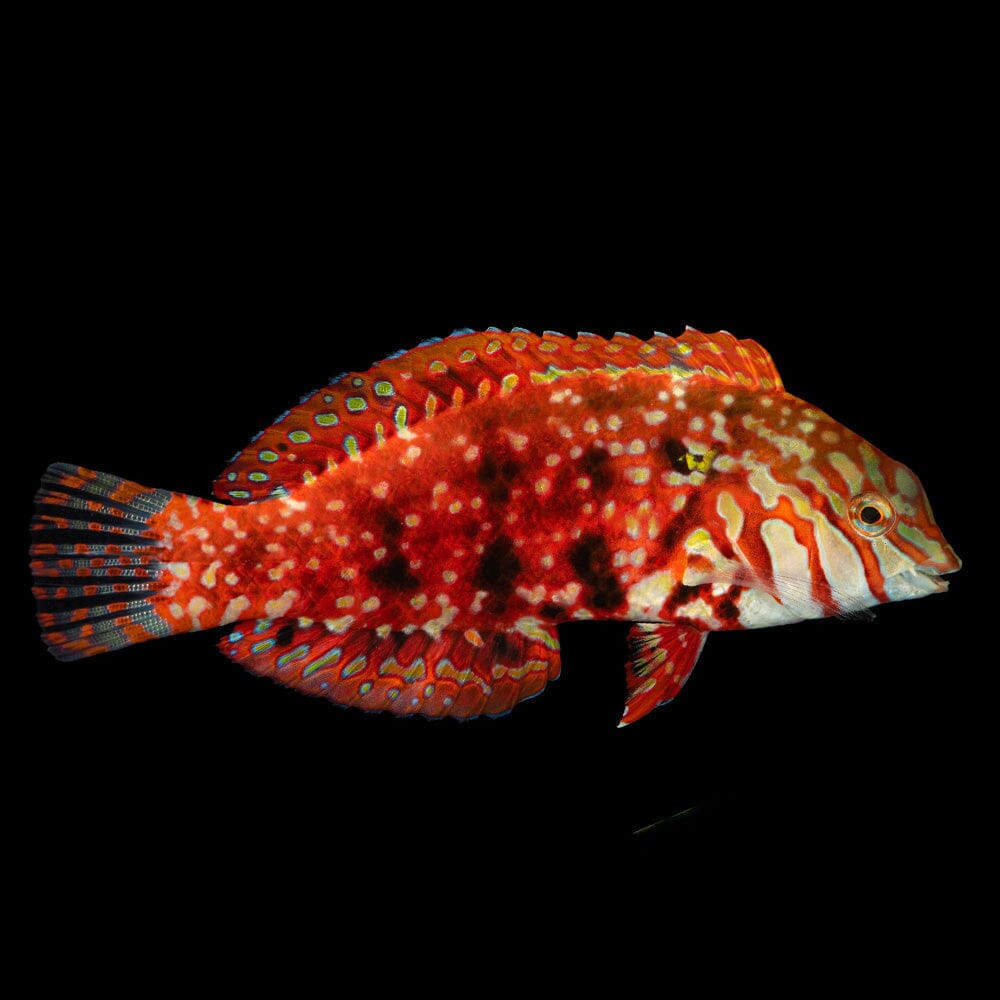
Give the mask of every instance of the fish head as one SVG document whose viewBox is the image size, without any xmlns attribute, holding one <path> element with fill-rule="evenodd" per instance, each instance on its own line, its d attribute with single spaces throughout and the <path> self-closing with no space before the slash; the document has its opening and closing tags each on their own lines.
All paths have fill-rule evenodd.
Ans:
<svg viewBox="0 0 1000 1000">
<path fill-rule="evenodd" d="M 918 477 L 905 465 L 893 459 L 856 435 L 847 432 L 843 437 L 853 446 L 862 477 L 860 485 L 850 466 L 845 465 L 845 452 L 833 450 L 822 458 L 832 474 L 838 465 L 847 474 L 844 478 L 844 500 L 846 509 L 841 516 L 842 530 L 851 534 L 860 550 L 867 549 L 874 592 L 881 602 L 909 599 L 946 591 L 949 583 L 941 577 L 960 569 L 961 561 L 945 538 L 935 519 L 928 497 Z"/>
<path fill-rule="evenodd" d="M 755 578 L 741 600 L 743 625 L 771 624 L 827 615 L 851 616 L 880 603 L 915 598 L 948 590 L 944 575 L 958 570 L 962 564 L 935 521 L 927 496 L 916 475 L 843 425 L 800 399 L 783 395 L 766 411 L 750 411 L 743 419 L 735 450 L 744 488 L 740 496 L 746 540 L 736 546 Z"/>
</svg>

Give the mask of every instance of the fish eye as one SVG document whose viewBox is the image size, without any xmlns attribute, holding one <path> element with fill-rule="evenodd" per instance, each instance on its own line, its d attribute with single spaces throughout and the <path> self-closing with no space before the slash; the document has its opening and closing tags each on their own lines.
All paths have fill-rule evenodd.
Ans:
<svg viewBox="0 0 1000 1000">
<path fill-rule="evenodd" d="M 850 515 L 852 527 L 859 533 L 867 537 L 876 537 L 883 534 L 891 528 L 895 522 L 895 513 L 890 503 L 879 494 L 870 492 L 859 495 L 851 500 Z"/>
</svg>

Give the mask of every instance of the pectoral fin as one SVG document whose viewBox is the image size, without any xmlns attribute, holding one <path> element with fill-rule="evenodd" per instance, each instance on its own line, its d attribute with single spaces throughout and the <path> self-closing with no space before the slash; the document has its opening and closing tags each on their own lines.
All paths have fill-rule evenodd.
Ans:
<svg viewBox="0 0 1000 1000">
<path fill-rule="evenodd" d="M 657 706 L 674 699 L 694 668 L 705 641 L 706 633 L 690 627 L 668 623 L 657 624 L 637 623 L 630 629 L 628 637 L 630 657 L 626 667 L 626 703 L 620 727 L 632 724 Z"/>
</svg>

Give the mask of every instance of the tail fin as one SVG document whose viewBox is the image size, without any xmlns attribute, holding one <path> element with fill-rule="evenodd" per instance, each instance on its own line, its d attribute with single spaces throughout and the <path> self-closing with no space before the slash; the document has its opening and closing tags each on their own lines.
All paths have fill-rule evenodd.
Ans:
<svg viewBox="0 0 1000 1000">
<path fill-rule="evenodd" d="M 174 496 L 170 492 L 147 488 L 114 476 L 64 464 L 49 466 L 36 497 L 37 512 L 30 528 L 48 539 L 30 546 L 31 566 L 43 638 L 56 659 L 69 661 L 173 633 L 173 626 L 154 609 L 157 592 L 162 589 L 160 551 L 167 544 L 152 524 Z"/>
</svg>

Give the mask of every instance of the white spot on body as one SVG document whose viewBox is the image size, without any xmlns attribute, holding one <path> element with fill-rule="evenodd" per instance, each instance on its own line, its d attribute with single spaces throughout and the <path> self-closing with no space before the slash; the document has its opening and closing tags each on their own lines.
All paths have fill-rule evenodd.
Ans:
<svg viewBox="0 0 1000 1000">
<path fill-rule="evenodd" d="M 459 613 L 459 609 L 457 605 L 453 606 L 444 605 L 442 611 L 439 616 L 424 623 L 421 627 L 423 631 L 430 635 L 435 639 L 439 639 L 442 633 L 451 623 Z M 437 600 L 439 604 L 442 596 L 447 600 L 446 595 L 439 595 Z"/>
<path fill-rule="evenodd" d="M 189 600 L 187 607 L 187 614 L 191 617 L 193 626 L 196 629 L 201 628 L 199 618 L 200 614 L 206 610 L 212 605 L 201 595 L 197 595 Z"/>
<path fill-rule="evenodd" d="M 538 584 L 531 589 L 521 586 L 516 589 L 516 594 L 529 603 L 534 604 L 538 604 L 545 600 L 547 591 L 543 585 Z"/>
<path fill-rule="evenodd" d="M 286 559 L 276 566 L 268 569 L 268 575 L 271 580 L 280 580 L 286 572 L 294 568 L 296 564 L 295 560 L 291 559 Z"/>
<path fill-rule="evenodd" d="M 679 606 L 676 610 L 677 617 L 685 617 L 692 620 L 705 622 L 710 628 L 717 629 L 722 625 L 714 616 L 714 609 L 704 599 L 699 597 L 685 605 Z"/>
<path fill-rule="evenodd" d="M 230 600 L 227 605 L 220 620 L 220 625 L 227 625 L 239 619 L 250 606 L 250 602 L 248 598 L 242 594 Z"/>
<path fill-rule="evenodd" d="M 674 588 L 674 580 L 670 570 L 663 570 L 651 574 L 637 581 L 627 591 L 628 608 L 627 617 L 633 620 L 645 620 L 658 617 L 663 604 Z"/>
<path fill-rule="evenodd" d="M 355 620 L 353 615 L 346 615 L 341 617 L 333 619 L 324 619 L 323 624 L 331 633 L 341 635 L 346 633 Z"/>
<path fill-rule="evenodd" d="M 744 522 L 744 516 L 743 511 L 730 493 L 722 490 L 717 497 L 716 510 L 725 523 L 725 531 L 727 539 L 735 546 L 740 537 Z"/>
<path fill-rule="evenodd" d="M 279 597 L 273 600 L 265 602 L 264 608 L 266 617 L 271 618 L 276 618 L 285 616 L 293 604 L 295 599 L 298 595 L 297 590 L 291 589 L 286 591 Z"/>
<path fill-rule="evenodd" d="M 732 443 L 732 439 L 726 430 L 725 416 L 720 412 L 713 412 L 711 415 L 713 426 L 711 437 L 715 440 L 725 443 Z"/>
</svg>

